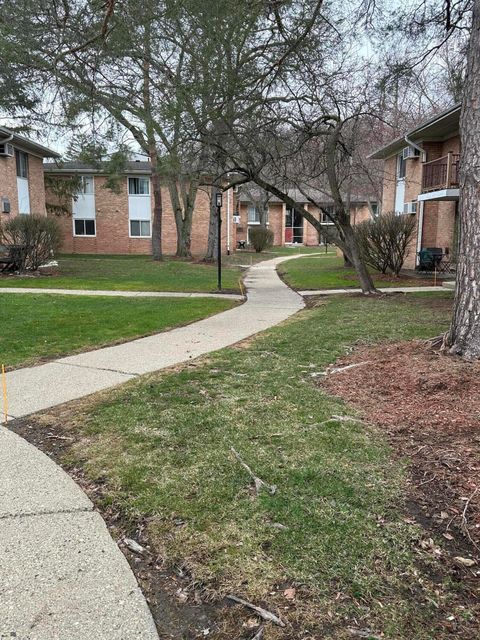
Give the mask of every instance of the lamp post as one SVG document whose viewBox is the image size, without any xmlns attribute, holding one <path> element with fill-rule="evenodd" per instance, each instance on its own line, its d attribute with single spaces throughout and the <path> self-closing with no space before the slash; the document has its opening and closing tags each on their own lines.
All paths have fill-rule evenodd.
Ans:
<svg viewBox="0 0 480 640">
<path fill-rule="evenodd" d="M 217 234 L 218 232 L 217 243 L 217 259 L 218 281 L 218 290 L 220 291 L 222 288 L 222 271 L 221 258 L 222 254 L 221 243 L 221 231 L 222 221 L 221 217 L 222 199 L 222 192 L 220 191 L 216 193 L 216 202 L 218 217 Z"/>
</svg>

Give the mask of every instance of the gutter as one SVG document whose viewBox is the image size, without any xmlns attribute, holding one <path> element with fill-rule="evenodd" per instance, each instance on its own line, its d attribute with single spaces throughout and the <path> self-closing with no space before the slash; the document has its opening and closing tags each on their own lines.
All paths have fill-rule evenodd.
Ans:
<svg viewBox="0 0 480 640">
<path fill-rule="evenodd" d="M 6 139 L 2 140 L 0 140 L 0 144 L 5 144 L 11 142 L 13 140 L 14 134 L 9 135 Z"/>
</svg>

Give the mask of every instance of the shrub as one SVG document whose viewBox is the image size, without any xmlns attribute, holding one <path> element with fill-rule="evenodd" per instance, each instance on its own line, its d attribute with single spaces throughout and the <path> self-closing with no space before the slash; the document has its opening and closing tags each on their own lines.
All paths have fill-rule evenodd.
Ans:
<svg viewBox="0 0 480 640">
<path fill-rule="evenodd" d="M 58 223 L 55 219 L 34 215 L 19 215 L 4 223 L 0 228 L 0 243 L 9 249 L 14 248 L 18 256 L 20 270 L 30 269 L 35 270 L 42 264 L 48 260 L 61 245 L 61 232 Z"/>
<path fill-rule="evenodd" d="M 356 226 L 355 230 L 363 260 L 370 266 L 384 274 L 389 271 L 398 276 L 408 254 L 408 246 L 417 226 L 415 217 L 408 215 L 399 215 L 395 213 L 386 213 Z"/>
<path fill-rule="evenodd" d="M 273 245 L 274 235 L 272 231 L 264 227 L 258 227 L 250 228 L 249 234 L 250 242 L 254 248 L 256 252 L 261 252 L 266 249 L 271 247 Z"/>
</svg>

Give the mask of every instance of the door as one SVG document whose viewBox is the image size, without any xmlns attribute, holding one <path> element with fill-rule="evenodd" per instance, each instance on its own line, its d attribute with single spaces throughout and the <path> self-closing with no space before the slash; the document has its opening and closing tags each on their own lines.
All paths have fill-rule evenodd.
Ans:
<svg viewBox="0 0 480 640">
<path fill-rule="evenodd" d="M 285 243 L 288 244 L 294 243 L 295 244 L 303 244 L 303 218 L 299 213 L 292 209 L 286 209 L 285 228 Z"/>
<path fill-rule="evenodd" d="M 395 212 L 403 214 L 404 210 L 405 194 L 405 181 L 406 165 L 406 161 L 403 157 L 402 151 L 397 157 L 396 174 L 395 204 Z"/>
</svg>

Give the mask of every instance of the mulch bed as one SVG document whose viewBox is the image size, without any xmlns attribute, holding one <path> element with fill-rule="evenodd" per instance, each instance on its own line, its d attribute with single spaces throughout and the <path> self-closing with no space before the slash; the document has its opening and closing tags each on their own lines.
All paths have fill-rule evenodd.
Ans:
<svg viewBox="0 0 480 640">
<path fill-rule="evenodd" d="M 366 364 L 330 375 L 321 383 L 329 392 L 341 397 L 358 409 L 368 422 L 385 429 L 397 455 L 406 457 L 410 463 L 411 508 L 415 509 L 417 520 L 441 536 L 453 554 L 479 560 L 480 536 L 480 362 L 468 363 L 458 358 L 444 355 L 420 340 L 360 348 L 336 364 L 337 367 L 358 363 Z M 477 566 L 469 571 L 476 574 Z"/>
</svg>

